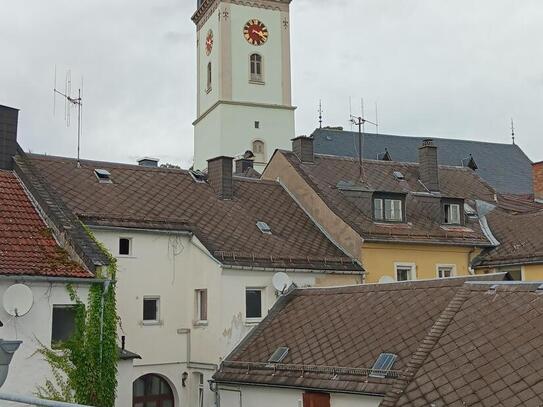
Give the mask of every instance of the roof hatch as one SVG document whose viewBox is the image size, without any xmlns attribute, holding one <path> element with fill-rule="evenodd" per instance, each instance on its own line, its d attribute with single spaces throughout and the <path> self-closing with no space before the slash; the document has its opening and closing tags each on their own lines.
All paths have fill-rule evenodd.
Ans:
<svg viewBox="0 0 543 407">
<path fill-rule="evenodd" d="M 260 230 L 262 233 L 267 234 L 272 234 L 272 232 L 271 228 L 266 222 L 258 221 L 256 225 Z"/>
<path fill-rule="evenodd" d="M 94 172 L 100 183 L 112 183 L 111 177 L 111 173 L 108 171 L 104 169 L 95 169 Z"/>
</svg>

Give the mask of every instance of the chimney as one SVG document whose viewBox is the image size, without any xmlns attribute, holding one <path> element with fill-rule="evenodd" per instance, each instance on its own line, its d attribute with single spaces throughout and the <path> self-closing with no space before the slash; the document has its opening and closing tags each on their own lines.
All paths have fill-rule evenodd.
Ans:
<svg viewBox="0 0 543 407">
<path fill-rule="evenodd" d="M 533 187 L 534 199 L 538 202 L 543 203 L 543 161 L 535 163 L 532 164 Z"/>
<path fill-rule="evenodd" d="M 246 171 L 254 167 L 254 164 L 253 159 L 245 158 L 242 158 L 235 160 L 235 173 L 238 174 L 245 174 Z"/>
<path fill-rule="evenodd" d="M 432 139 L 423 139 L 422 145 L 419 149 L 419 177 L 422 182 L 431 192 L 439 192 L 439 176 L 437 154 L 437 148 L 434 144 Z"/>
<path fill-rule="evenodd" d="M 13 158 L 16 154 L 17 150 L 17 138 L 18 110 L 7 106 L 0 105 L 0 169 L 9 170 L 13 170 Z"/>
<path fill-rule="evenodd" d="M 233 158 L 231 157 L 221 156 L 208 160 L 208 182 L 215 191 L 220 199 L 228 200 L 233 198 L 233 176 L 232 172 L 233 168 Z"/>
<path fill-rule="evenodd" d="M 314 163 L 314 155 L 313 138 L 305 136 L 300 136 L 292 139 L 292 150 L 297 157 L 299 158 L 302 163 Z"/>
</svg>

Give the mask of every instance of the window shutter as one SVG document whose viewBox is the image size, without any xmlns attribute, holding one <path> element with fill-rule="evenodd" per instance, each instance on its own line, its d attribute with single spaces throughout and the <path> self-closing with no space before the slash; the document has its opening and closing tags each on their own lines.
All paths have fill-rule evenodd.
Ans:
<svg viewBox="0 0 543 407">
<path fill-rule="evenodd" d="M 330 395 L 323 393 L 304 393 L 303 398 L 303 407 L 331 407 L 330 400 Z"/>
<path fill-rule="evenodd" d="M 383 218 L 383 200 L 381 199 L 374 199 L 374 219 L 378 220 L 382 220 Z"/>
</svg>

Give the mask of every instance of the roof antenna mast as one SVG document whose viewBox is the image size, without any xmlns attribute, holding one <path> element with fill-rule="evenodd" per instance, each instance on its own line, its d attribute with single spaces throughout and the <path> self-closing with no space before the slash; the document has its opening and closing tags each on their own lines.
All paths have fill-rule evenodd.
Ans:
<svg viewBox="0 0 543 407">
<path fill-rule="evenodd" d="M 67 127 L 70 127 L 70 116 L 71 108 L 73 107 L 77 108 L 77 117 L 78 121 L 77 128 L 77 167 L 81 168 L 80 159 L 80 145 L 82 129 L 81 125 L 82 123 L 82 99 L 83 77 L 81 80 L 81 86 L 78 90 L 77 96 L 72 96 L 71 85 L 71 70 L 66 71 L 65 86 L 64 92 L 58 90 L 56 86 L 56 65 L 55 67 L 55 73 L 53 93 L 54 99 L 53 113 L 55 113 L 56 107 L 56 96 L 57 94 L 63 97 L 65 101 L 65 122 Z"/>
<path fill-rule="evenodd" d="M 512 144 L 514 145 L 516 144 L 515 139 L 515 132 L 514 121 L 512 117 L 511 119 L 511 123 L 512 139 Z"/>
<path fill-rule="evenodd" d="M 364 118 L 364 103 L 362 98 L 361 101 L 361 116 L 357 117 L 350 114 L 350 122 L 356 126 L 358 126 L 358 150 L 359 172 L 359 180 L 360 182 L 364 181 L 365 177 L 363 165 L 363 137 L 365 130 L 365 124 L 368 123 L 372 125 L 377 126 L 377 124 Z"/>
<path fill-rule="evenodd" d="M 322 101 L 323 100 L 319 100 L 319 111 L 318 109 L 319 116 L 319 128 L 322 129 L 323 116 Z"/>
</svg>

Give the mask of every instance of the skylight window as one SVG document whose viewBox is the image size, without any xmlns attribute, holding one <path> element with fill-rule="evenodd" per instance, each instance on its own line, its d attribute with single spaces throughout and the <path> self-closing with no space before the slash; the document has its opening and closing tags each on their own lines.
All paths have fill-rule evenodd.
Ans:
<svg viewBox="0 0 543 407">
<path fill-rule="evenodd" d="M 404 180 L 405 178 L 402 172 L 398 171 L 394 171 L 393 173 L 394 177 L 398 180 Z"/>
<path fill-rule="evenodd" d="M 288 347 L 278 347 L 276 351 L 272 354 L 268 361 L 270 363 L 281 363 L 286 357 L 288 355 L 289 349 Z"/>
<path fill-rule="evenodd" d="M 256 224 L 262 233 L 267 234 L 272 234 L 272 232 L 271 228 L 267 223 L 260 221 Z"/>
<path fill-rule="evenodd" d="M 377 359 L 374 365 L 371 370 L 370 377 L 379 378 L 386 378 L 392 367 L 396 361 L 398 356 L 396 354 L 388 353 L 381 353 Z"/>
<path fill-rule="evenodd" d="M 95 169 L 94 172 L 100 183 L 112 183 L 111 176 L 110 172 L 104 169 Z"/>
</svg>

